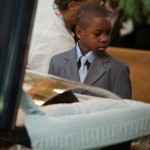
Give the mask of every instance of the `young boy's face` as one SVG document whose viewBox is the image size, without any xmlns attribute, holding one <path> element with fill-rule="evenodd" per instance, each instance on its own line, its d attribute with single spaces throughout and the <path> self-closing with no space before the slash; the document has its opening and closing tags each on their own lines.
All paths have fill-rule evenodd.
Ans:
<svg viewBox="0 0 150 150">
<path fill-rule="evenodd" d="M 98 55 L 106 50 L 109 45 L 111 33 L 112 28 L 111 27 L 111 21 L 110 17 L 94 17 L 96 18 L 92 18 L 86 26 L 87 27 L 83 27 L 77 26 L 76 29 L 76 33 L 79 39 L 80 39 L 79 44 L 79 46 L 83 54 L 85 54 L 91 50 L 97 55 Z"/>
</svg>

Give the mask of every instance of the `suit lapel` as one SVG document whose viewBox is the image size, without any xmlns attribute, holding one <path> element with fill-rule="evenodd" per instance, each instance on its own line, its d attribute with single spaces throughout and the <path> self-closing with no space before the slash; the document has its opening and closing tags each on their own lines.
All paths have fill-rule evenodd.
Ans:
<svg viewBox="0 0 150 150">
<path fill-rule="evenodd" d="M 95 83 L 100 77 L 101 79 L 101 77 L 106 71 L 106 69 L 104 67 L 104 63 L 110 62 L 109 61 L 109 57 L 107 56 L 110 56 L 106 53 L 101 57 L 96 57 L 92 64 L 91 63 L 91 67 L 90 67 L 86 77 L 84 81 L 84 83 L 91 85 Z"/>
<path fill-rule="evenodd" d="M 74 47 L 70 52 L 69 54 L 68 52 L 68 56 L 67 54 L 65 58 L 66 64 L 65 65 L 65 69 L 67 76 L 70 80 L 77 81 L 79 82 L 80 81 L 79 76 L 77 65 L 76 60 L 77 59 L 76 56 L 76 50 Z"/>
<path fill-rule="evenodd" d="M 102 76 L 106 71 L 105 67 L 104 69 L 104 64 L 109 62 L 109 55 L 106 53 L 105 53 L 100 57 L 96 57 L 92 64 L 91 63 L 91 67 L 90 67 L 87 75 L 84 81 L 85 84 L 92 85 L 99 79 L 102 77 Z M 80 82 L 80 80 L 77 66 L 76 57 L 76 51 L 74 47 L 65 57 L 64 59 L 65 63 L 65 65 L 64 66 L 67 78 L 74 81 Z M 79 93 L 82 93 L 83 91 L 84 90 L 78 89 Z"/>
</svg>

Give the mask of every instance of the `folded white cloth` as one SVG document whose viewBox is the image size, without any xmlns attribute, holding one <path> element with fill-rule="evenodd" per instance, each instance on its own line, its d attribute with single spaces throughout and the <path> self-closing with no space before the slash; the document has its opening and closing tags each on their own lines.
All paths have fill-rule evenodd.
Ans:
<svg viewBox="0 0 150 150">
<path fill-rule="evenodd" d="M 27 130 L 30 137 L 33 149 L 40 150 L 68 150 L 93 149 L 120 143 L 150 134 L 150 104 L 147 104 L 140 102 L 128 100 L 115 100 L 103 98 L 91 97 L 90 96 L 91 100 L 87 101 L 83 101 L 78 103 L 66 104 L 49 105 L 42 108 L 43 113 L 38 113 L 41 111 L 25 111 L 28 113 L 25 119 L 25 126 Z M 27 106 L 30 99 L 24 92 L 22 101 L 26 102 L 26 104 L 24 103 L 23 109 L 31 108 L 31 106 Z"/>
</svg>

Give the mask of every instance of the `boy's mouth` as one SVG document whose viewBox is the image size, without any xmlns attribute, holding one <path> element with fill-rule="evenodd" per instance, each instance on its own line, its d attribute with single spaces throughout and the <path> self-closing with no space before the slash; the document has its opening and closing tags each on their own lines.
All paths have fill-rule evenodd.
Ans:
<svg viewBox="0 0 150 150">
<path fill-rule="evenodd" d="M 102 52 L 103 52 L 108 48 L 106 47 L 99 47 L 98 50 Z"/>
</svg>

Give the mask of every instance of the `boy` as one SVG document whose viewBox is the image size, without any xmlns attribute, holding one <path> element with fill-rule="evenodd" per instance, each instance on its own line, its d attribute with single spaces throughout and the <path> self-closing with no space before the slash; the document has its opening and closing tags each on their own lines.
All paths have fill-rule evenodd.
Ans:
<svg viewBox="0 0 150 150">
<path fill-rule="evenodd" d="M 109 46 L 112 27 L 111 29 L 111 19 L 108 13 L 105 8 L 96 4 L 87 4 L 80 7 L 76 14 L 76 34 L 79 39 L 79 41 L 76 46 L 76 47 L 68 51 L 54 56 L 51 60 L 49 68 L 49 74 L 55 75 L 67 79 L 82 82 L 89 85 L 103 88 L 113 92 L 122 98 L 131 99 L 131 83 L 129 75 L 129 69 L 127 65 L 115 59 L 106 52 L 107 47 Z M 82 90 L 78 90 L 79 93 L 83 93 L 89 95 L 94 95 L 86 91 L 86 92 Z M 82 57 L 87 59 L 86 63 L 82 65 Z"/>
</svg>

